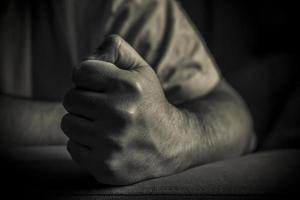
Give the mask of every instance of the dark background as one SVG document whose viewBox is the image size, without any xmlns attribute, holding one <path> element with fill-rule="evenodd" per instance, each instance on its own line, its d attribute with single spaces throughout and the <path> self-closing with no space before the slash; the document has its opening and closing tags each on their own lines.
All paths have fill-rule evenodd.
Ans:
<svg viewBox="0 0 300 200">
<path fill-rule="evenodd" d="M 298 1 L 273 1 L 269 0 L 255 1 L 247 1 L 231 0 L 227 1 L 217 0 L 180 0 L 180 2 L 205 39 L 210 50 L 214 56 L 224 76 L 231 84 L 244 98 L 254 118 L 255 129 L 259 139 L 259 148 L 265 148 L 267 140 L 280 140 L 283 135 L 288 133 L 282 133 L 289 131 L 299 135 L 299 126 L 300 122 L 295 118 L 300 118 L 298 113 L 299 109 L 299 80 L 297 51 L 299 42 L 299 6 L 296 5 Z M 293 142 L 289 141 L 284 144 L 277 145 L 280 147 L 289 147 L 298 144 L 294 136 L 290 138 Z M 270 148 L 277 146 L 272 144 Z M 290 107 L 288 112 L 286 107 Z M 277 141 L 271 143 L 279 143 Z"/>
<path fill-rule="evenodd" d="M 299 130 L 300 97 L 298 65 L 298 55 L 297 51 L 299 42 L 298 20 L 299 16 L 297 1 L 273 1 L 269 0 L 255 1 L 221 0 L 179 0 L 189 16 L 201 33 L 215 58 L 224 76 L 246 101 L 254 120 L 254 124 L 259 143 L 258 149 L 299 147 Z M 294 171 L 299 169 L 288 158 L 288 154 L 278 157 L 275 153 L 270 162 L 264 156 L 260 159 L 252 157 L 250 164 L 260 163 L 257 168 L 252 169 L 253 165 L 248 165 L 252 168 L 248 171 L 247 167 L 241 167 L 236 171 L 236 166 L 246 166 L 240 164 L 248 160 L 242 160 L 226 169 L 233 174 L 233 180 L 240 179 L 240 186 L 231 191 L 237 191 L 241 188 L 245 189 L 254 186 L 258 187 L 265 184 L 270 185 L 277 184 L 284 187 L 293 181 L 292 177 L 300 177 Z M 42 179 L 46 177 L 45 182 L 50 185 L 63 184 L 78 183 L 78 177 L 85 186 L 89 187 L 81 175 L 76 172 L 73 163 L 66 160 L 66 164 L 62 161 L 56 162 L 48 162 L 34 163 L 34 171 L 28 171 L 26 167 L 18 172 L 13 168 L 17 166 L 4 168 L 4 177 L 2 182 L 10 186 L 7 181 L 10 181 L 13 189 L 8 191 L 11 195 L 20 193 L 16 185 L 25 189 L 29 182 L 35 182 L 37 177 Z M 200 171 L 197 177 L 200 181 L 199 185 L 205 183 L 205 177 L 211 176 L 212 169 L 207 171 Z M 226 186 L 236 182 L 224 178 L 216 180 L 224 180 Z M 192 177 L 187 177 L 187 185 L 191 186 Z M 286 175 L 281 169 L 293 169 Z M 282 165 L 280 161 L 287 164 L 287 168 Z M 184 181 L 175 179 L 179 184 Z M 159 184 L 153 188 L 161 188 Z M 224 170 L 222 164 L 220 172 Z M 74 177 L 67 177 L 73 173 Z M 216 185 L 223 185 L 216 181 Z M 219 192 L 224 188 L 217 188 Z M 38 191 L 34 190 L 35 196 Z M 58 182 L 65 179 L 65 182 Z M 259 180 L 259 183 L 252 180 Z M 36 168 L 41 168 L 39 172 Z M 264 174 L 269 175 L 264 178 Z M 297 188 L 297 184 L 292 185 Z M 273 175 L 280 175 L 279 177 Z"/>
<path fill-rule="evenodd" d="M 300 99 L 299 66 L 297 49 L 299 45 L 299 7 L 296 1 L 277 1 L 267 0 L 253 1 L 247 0 L 243 1 L 235 0 L 178 0 L 186 11 L 204 38 L 209 48 L 216 60 L 224 76 L 246 101 L 254 120 L 255 130 L 257 134 L 259 143 L 259 149 L 268 148 L 289 147 L 300 146 L 300 130 L 299 126 L 300 122 Z M 0 7 L 0 14 L 5 5 L 9 1 L 4 1 Z M 272 140 L 270 147 L 266 144 Z M 277 143 L 280 140 L 282 144 Z"/>
</svg>

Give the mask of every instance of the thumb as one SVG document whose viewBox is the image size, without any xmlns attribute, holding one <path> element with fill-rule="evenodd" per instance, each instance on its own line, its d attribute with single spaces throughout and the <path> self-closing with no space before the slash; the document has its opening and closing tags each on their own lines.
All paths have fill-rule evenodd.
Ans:
<svg viewBox="0 0 300 200">
<path fill-rule="evenodd" d="M 119 36 L 117 35 L 109 35 L 100 47 L 96 50 L 95 54 L 89 57 L 89 59 L 100 60 L 111 63 L 122 69 L 128 70 L 133 69 L 140 67 L 148 66 L 148 63 L 134 50 L 132 46 Z"/>
</svg>

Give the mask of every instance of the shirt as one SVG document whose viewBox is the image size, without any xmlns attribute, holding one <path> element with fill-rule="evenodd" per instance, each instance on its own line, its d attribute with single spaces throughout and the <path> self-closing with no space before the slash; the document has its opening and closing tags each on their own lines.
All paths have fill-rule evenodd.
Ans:
<svg viewBox="0 0 300 200">
<path fill-rule="evenodd" d="M 177 2 L 172 0 L 72 0 L 48 1 L 29 0 L 25 1 L 11 1 L 4 6 L 4 10 L 1 15 L 0 24 L 1 29 L 0 38 L 0 43 L 2 47 L 0 58 L 0 93 L 10 95 L 38 100 L 61 101 L 65 92 L 73 86 L 71 79 L 72 69 L 88 56 L 93 53 L 108 34 L 118 34 L 134 47 L 139 54 L 153 67 L 170 102 L 177 104 L 193 98 L 205 95 L 218 81 L 218 69 L 203 40 L 183 10 Z"/>
</svg>

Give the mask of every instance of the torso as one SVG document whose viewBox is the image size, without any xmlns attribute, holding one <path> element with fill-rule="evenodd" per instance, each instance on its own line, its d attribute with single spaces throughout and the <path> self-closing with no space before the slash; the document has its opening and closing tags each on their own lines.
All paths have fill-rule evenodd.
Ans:
<svg viewBox="0 0 300 200">
<path fill-rule="evenodd" d="M 1 68 L 0 69 L 3 88 L 0 89 L 9 94 L 43 100 L 61 100 L 66 90 L 72 87 L 71 76 L 72 68 L 87 56 L 94 51 L 104 38 L 103 24 L 105 19 L 105 8 L 108 1 L 97 1 L 93 2 L 81 0 L 73 2 L 73 1 L 64 0 L 56 2 L 49 1 L 45 2 L 37 1 L 33 1 L 29 3 L 12 3 L 8 9 L 9 15 L 6 15 L 4 19 L 1 19 L 1 26 L 5 32 L 0 35 L 0 40 L 6 54 L 0 57 Z M 11 82 L 14 79 L 18 79 L 16 83 Z"/>
</svg>

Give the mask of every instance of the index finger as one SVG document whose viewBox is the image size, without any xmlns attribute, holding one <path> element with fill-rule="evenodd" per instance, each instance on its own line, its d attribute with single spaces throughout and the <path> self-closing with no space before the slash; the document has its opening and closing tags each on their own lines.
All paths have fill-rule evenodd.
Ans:
<svg viewBox="0 0 300 200">
<path fill-rule="evenodd" d="M 105 92 L 111 89 L 116 87 L 116 84 L 118 80 L 122 77 L 123 70 L 118 68 L 114 64 L 103 61 L 97 60 L 86 60 L 80 64 L 80 68 L 74 69 L 72 78 L 74 83 L 78 88 L 95 91 L 101 92 Z"/>
</svg>

